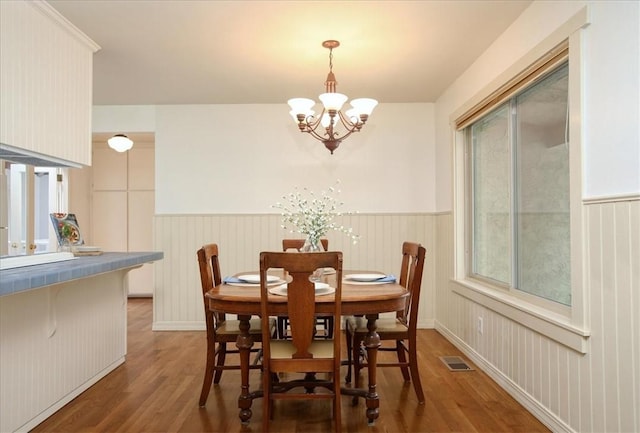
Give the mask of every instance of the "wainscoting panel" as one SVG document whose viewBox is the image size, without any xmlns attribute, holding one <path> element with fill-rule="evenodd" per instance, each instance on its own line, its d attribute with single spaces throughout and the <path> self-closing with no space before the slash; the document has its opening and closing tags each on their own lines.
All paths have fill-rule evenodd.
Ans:
<svg viewBox="0 0 640 433">
<path fill-rule="evenodd" d="M 164 251 L 164 259 L 155 263 L 154 330 L 171 330 L 204 329 L 204 314 L 196 255 L 196 250 L 206 243 L 217 243 L 220 249 L 221 272 L 226 276 L 245 271 L 256 271 L 259 266 L 259 252 L 268 250 L 275 251 L 281 250 L 281 240 L 286 237 L 295 238 L 302 237 L 297 233 L 291 233 L 281 228 L 281 216 L 277 214 L 221 214 L 217 215 L 156 215 L 154 219 L 154 250 Z M 434 226 L 435 216 L 430 214 L 355 214 L 342 216 L 338 223 L 350 228 L 361 237 L 355 245 L 345 234 L 335 231 L 327 233 L 330 249 L 342 251 L 344 255 L 344 268 L 356 270 L 378 270 L 397 275 L 400 267 L 402 241 L 413 241 L 422 243 L 427 250 L 420 306 L 420 327 L 433 327 L 434 307 L 433 291 L 434 275 Z"/>
<path fill-rule="evenodd" d="M 436 240 L 435 270 L 436 328 L 468 355 L 472 361 L 491 376 L 553 431 L 582 432 L 640 432 L 640 304 L 640 200 L 634 198 L 588 203 L 584 203 L 584 288 L 587 301 L 587 323 L 591 331 L 587 353 L 583 355 L 452 291 L 454 258 L 453 215 L 439 215 L 435 224 Z M 477 332 L 477 317 L 483 317 L 484 333 Z"/>
</svg>

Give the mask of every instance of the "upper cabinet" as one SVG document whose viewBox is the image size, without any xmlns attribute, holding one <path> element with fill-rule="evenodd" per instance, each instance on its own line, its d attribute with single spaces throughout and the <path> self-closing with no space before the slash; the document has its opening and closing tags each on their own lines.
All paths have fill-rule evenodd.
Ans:
<svg viewBox="0 0 640 433">
<path fill-rule="evenodd" d="M 0 143 L 82 165 L 91 165 L 92 141 L 91 121 L 92 97 L 93 55 L 100 47 L 81 32 L 47 3 L 43 1 L 0 1 Z"/>
</svg>

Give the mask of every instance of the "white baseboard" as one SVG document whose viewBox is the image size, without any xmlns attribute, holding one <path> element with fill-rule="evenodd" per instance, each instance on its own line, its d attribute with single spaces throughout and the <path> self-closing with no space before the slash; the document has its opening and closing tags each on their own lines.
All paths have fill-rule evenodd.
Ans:
<svg viewBox="0 0 640 433">
<path fill-rule="evenodd" d="M 198 321 L 165 321 L 163 322 L 154 322 L 152 326 L 152 331 L 203 331 L 207 329 L 204 321 L 196 322 Z M 435 329 L 435 319 L 430 319 L 428 320 L 420 321 L 417 325 L 418 329 Z M 343 323 L 340 329 L 344 329 Z"/>
<path fill-rule="evenodd" d="M 429 319 L 427 320 L 419 320 L 417 324 L 417 329 L 434 329 L 435 327 L 435 319 Z"/>
<path fill-rule="evenodd" d="M 204 321 L 162 321 L 160 322 L 154 322 L 152 325 L 152 331 L 206 331 L 206 325 Z"/>
</svg>

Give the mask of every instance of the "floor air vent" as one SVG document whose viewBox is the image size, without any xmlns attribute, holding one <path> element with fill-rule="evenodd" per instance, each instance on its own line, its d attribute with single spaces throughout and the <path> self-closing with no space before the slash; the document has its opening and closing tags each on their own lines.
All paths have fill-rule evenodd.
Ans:
<svg viewBox="0 0 640 433">
<path fill-rule="evenodd" d="M 440 358 L 445 365 L 447 366 L 450 371 L 471 371 L 473 370 L 461 357 L 457 356 L 442 356 Z"/>
</svg>

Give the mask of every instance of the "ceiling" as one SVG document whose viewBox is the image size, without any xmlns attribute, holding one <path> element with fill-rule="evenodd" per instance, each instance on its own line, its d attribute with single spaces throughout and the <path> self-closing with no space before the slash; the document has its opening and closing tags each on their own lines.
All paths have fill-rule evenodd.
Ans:
<svg viewBox="0 0 640 433">
<path fill-rule="evenodd" d="M 337 39 L 342 44 L 333 51 L 333 70 L 338 82 L 337 91 L 352 97 L 372 97 L 383 103 L 434 102 L 455 80 L 522 12 L 532 2 L 515 0 L 497 1 L 472 0 L 432 1 L 284 1 L 96 0 L 51 0 L 47 2 L 101 47 L 94 57 L 94 105 L 226 104 L 281 103 L 292 97 L 315 98 L 324 91 L 324 83 L 329 67 L 329 51 L 321 46 L 324 40 Z"/>
</svg>

